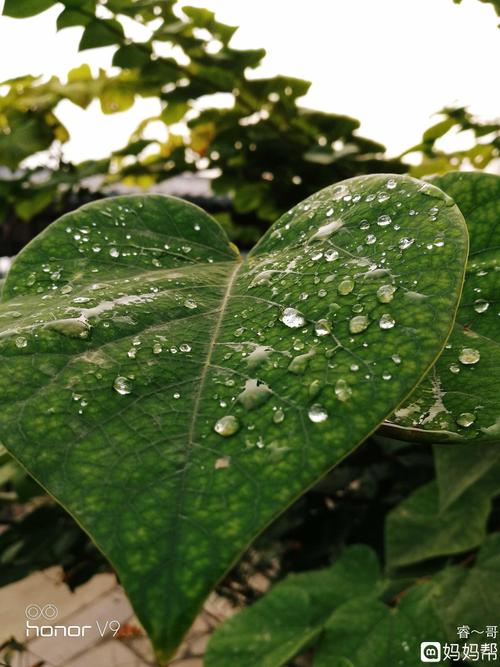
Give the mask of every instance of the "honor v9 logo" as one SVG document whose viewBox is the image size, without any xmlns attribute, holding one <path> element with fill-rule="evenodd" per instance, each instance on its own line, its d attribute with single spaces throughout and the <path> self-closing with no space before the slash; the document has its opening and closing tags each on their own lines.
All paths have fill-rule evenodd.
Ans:
<svg viewBox="0 0 500 667">
<path fill-rule="evenodd" d="M 75 638 L 84 637 L 95 628 L 102 638 L 109 631 L 115 638 L 121 627 L 121 623 L 116 619 L 104 621 L 106 622 L 96 620 L 95 625 L 65 625 L 51 624 L 57 617 L 59 612 L 56 606 L 51 603 L 40 606 L 34 603 L 27 606 L 25 611 L 26 621 L 26 638 L 45 637 L 45 638 L 56 637 L 71 637 Z M 50 623 L 43 623 L 47 621 Z"/>
</svg>

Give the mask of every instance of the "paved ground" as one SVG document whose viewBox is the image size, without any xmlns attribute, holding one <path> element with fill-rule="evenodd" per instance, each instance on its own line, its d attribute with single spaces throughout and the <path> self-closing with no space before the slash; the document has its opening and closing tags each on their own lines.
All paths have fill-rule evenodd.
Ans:
<svg viewBox="0 0 500 667">
<path fill-rule="evenodd" d="M 13 667 L 92 667 L 150 667 L 155 664 L 150 644 L 133 613 L 128 600 L 112 574 L 99 574 L 72 594 L 62 582 L 60 569 L 55 567 L 43 572 L 38 572 L 19 582 L 0 589 L 0 646 L 12 637 L 25 644 L 27 651 L 16 656 L 12 663 Z M 227 601 L 213 594 L 208 600 L 174 659 L 170 667 L 202 667 L 202 657 L 210 634 L 214 627 L 234 612 Z M 31 626 L 74 626 L 90 625 L 81 636 L 35 637 L 36 633 L 50 634 L 55 630 L 47 628 L 29 629 L 31 636 L 26 640 L 26 612 L 36 617 L 43 606 L 47 615 L 58 613 L 52 620 L 45 620 L 41 617 L 31 622 Z M 112 632 L 119 626 L 114 620 L 119 622 L 120 629 L 114 637 Z M 71 633 L 82 633 L 75 626 Z"/>
</svg>

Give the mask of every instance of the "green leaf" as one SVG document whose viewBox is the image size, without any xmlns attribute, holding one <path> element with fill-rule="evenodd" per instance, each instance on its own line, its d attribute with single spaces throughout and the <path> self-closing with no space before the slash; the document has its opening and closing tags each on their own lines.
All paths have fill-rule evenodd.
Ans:
<svg viewBox="0 0 500 667">
<path fill-rule="evenodd" d="M 120 47 L 113 56 L 112 65 L 123 68 L 135 68 L 143 66 L 150 61 L 150 53 L 148 47 L 145 45 L 127 44 Z"/>
<path fill-rule="evenodd" d="M 391 608 L 372 597 L 354 599 L 339 607 L 331 616 L 325 626 L 323 634 L 315 650 L 314 667 L 346 667 L 350 665 L 357 667 L 384 667 L 395 665 L 402 667 L 414 667 L 420 664 L 420 643 L 426 641 L 444 641 L 446 637 L 432 597 L 432 583 L 414 585 L 403 597 L 397 607 Z"/>
<path fill-rule="evenodd" d="M 451 506 L 440 508 L 438 488 L 436 482 L 429 483 L 419 488 L 389 513 L 386 519 L 385 535 L 387 567 L 391 569 L 406 566 L 436 557 L 460 553 L 477 547 L 482 541 L 486 533 L 486 525 L 491 509 L 491 497 L 500 490 L 500 481 L 497 480 L 496 489 L 492 489 L 490 484 L 477 483 L 464 492 Z"/>
<path fill-rule="evenodd" d="M 81 26 L 87 26 L 93 19 L 93 13 L 94 9 L 92 0 L 85 2 L 79 7 L 67 6 L 59 15 L 56 23 L 58 31 L 68 27 Z"/>
<path fill-rule="evenodd" d="M 96 202 L 60 219 L 19 254 L 4 285 L 0 315 L 1 400 L 0 440 L 89 533 L 115 567 L 163 663 L 167 661 L 207 595 L 254 538 L 278 514 L 367 437 L 413 388 L 439 353 L 452 325 L 461 287 L 467 247 L 466 231 L 461 213 L 439 189 L 407 177 L 378 175 L 353 179 L 322 190 L 281 217 L 242 263 L 217 223 L 199 209 L 179 200 L 156 196 L 134 196 Z M 443 209 L 436 222 L 407 215 L 410 209 L 421 208 L 429 202 Z M 421 250 L 446 230 L 448 242 L 439 257 Z M 416 288 L 428 296 L 424 300 L 412 297 Z"/>
<path fill-rule="evenodd" d="M 277 585 L 259 601 L 222 624 L 211 639 L 205 658 L 205 667 L 255 667 L 279 667 L 295 656 L 317 637 L 331 613 L 338 606 L 358 596 L 374 595 L 380 589 L 378 564 L 375 554 L 367 547 L 361 545 L 348 548 L 331 568 L 297 575 L 291 575 Z"/>
<path fill-rule="evenodd" d="M 496 532 L 487 536 L 479 551 L 474 567 L 470 568 L 462 567 L 447 568 L 434 577 L 436 602 L 438 606 L 440 615 L 450 637 L 457 636 L 456 630 L 458 626 L 468 625 L 470 628 L 481 629 L 488 625 L 495 625 L 500 617 L 500 598 L 496 593 L 500 585 L 500 533 Z M 485 638 L 484 641 L 492 641 Z"/>
<path fill-rule="evenodd" d="M 33 16 L 40 13 L 57 4 L 57 0 L 5 0 L 3 11 L 3 15 L 15 18 L 24 18 Z"/>
<path fill-rule="evenodd" d="M 120 43 L 124 36 L 123 28 L 119 22 L 113 19 L 94 19 L 86 25 L 79 46 L 79 51 L 112 45 Z"/>
<path fill-rule="evenodd" d="M 439 489 L 439 496 L 440 508 L 444 509 L 454 502 L 472 485 L 486 476 L 495 485 L 495 480 L 500 477 L 500 448 L 493 443 L 475 443 L 466 445 L 461 445 L 459 449 L 448 445 L 434 445 L 434 455 L 436 467 L 436 476 Z"/>
<path fill-rule="evenodd" d="M 433 180 L 435 184 L 449 194 L 458 204 L 466 220 L 470 236 L 470 251 L 463 293 L 455 326 L 446 348 L 428 376 L 390 420 L 395 424 L 394 432 L 409 438 L 464 442 L 468 440 L 500 442 L 500 318 L 498 314 L 500 284 L 500 176 L 479 173 L 451 173 Z M 444 247 L 434 247 L 429 252 L 439 256 L 448 241 L 444 235 Z M 426 216 L 430 213 L 424 208 L 419 214 Z"/>
</svg>

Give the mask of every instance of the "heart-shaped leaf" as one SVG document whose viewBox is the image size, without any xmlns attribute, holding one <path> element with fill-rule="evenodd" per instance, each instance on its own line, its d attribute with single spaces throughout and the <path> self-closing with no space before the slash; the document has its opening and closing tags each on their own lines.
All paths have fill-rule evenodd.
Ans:
<svg viewBox="0 0 500 667">
<path fill-rule="evenodd" d="M 500 200 L 500 177 L 488 174 L 456 172 L 435 179 L 434 183 L 454 198 L 465 218 L 470 236 L 470 251 L 464 287 L 456 322 L 448 344 L 434 367 L 408 400 L 391 418 L 392 426 L 388 426 L 387 431 L 409 438 L 456 441 L 500 441 Z"/>
<path fill-rule="evenodd" d="M 5 283 L 0 310 L 1 405 L 0 438 L 12 454 L 74 515 L 113 564 L 155 646 L 160 663 L 166 663 L 209 592 L 259 532 L 305 490 L 376 429 L 414 387 L 439 354 L 450 331 L 460 294 L 467 251 L 466 227 L 457 206 L 437 188 L 406 177 L 377 175 L 352 179 L 319 192 L 280 218 L 243 263 L 216 222 L 196 207 L 175 199 L 153 196 L 124 197 L 90 204 L 56 222 L 19 255 Z M 425 249 L 440 238 L 447 240 L 437 253 Z M 436 221 L 428 209 L 440 209 Z"/>
</svg>

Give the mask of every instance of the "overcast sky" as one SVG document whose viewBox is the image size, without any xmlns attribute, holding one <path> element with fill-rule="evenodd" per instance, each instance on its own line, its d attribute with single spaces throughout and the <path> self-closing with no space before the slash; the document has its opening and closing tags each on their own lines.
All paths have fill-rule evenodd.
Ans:
<svg viewBox="0 0 500 667">
<path fill-rule="evenodd" d="M 431 115 L 445 105 L 466 104 L 478 115 L 491 119 L 499 116 L 498 67 L 500 60 L 500 31 L 497 27 L 498 20 L 491 7 L 476 0 L 464 0 L 459 7 L 449 0 L 214 0 L 188 0 L 187 4 L 213 8 L 221 20 L 240 27 L 232 44 L 237 47 L 263 47 L 268 51 L 260 75 L 286 74 L 311 80 L 313 84 L 303 103 L 312 107 L 352 115 L 361 120 L 361 131 L 369 137 L 384 142 L 393 155 L 417 142 L 432 120 Z M 64 75 L 68 69 L 86 61 L 93 66 L 109 67 L 114 48 L 92 50 L 79 54 L 76 49 L 82 29 L 74 28 L 55 33 L 55 18 L 60 10 L 55 8 L 29 20 L 0 19 L 0 81 L 27 73 Z M 60 110 L 60 117 L 75 134 L 66 151 L 68 157 L 75 160 L 101 157 L 124 144 L 140 119 L 158 109 L 153 101 L 142 100 L 130 112 L 104 117 L 95 103 L 86 112 L 66 102 Z"/>
</svg>

